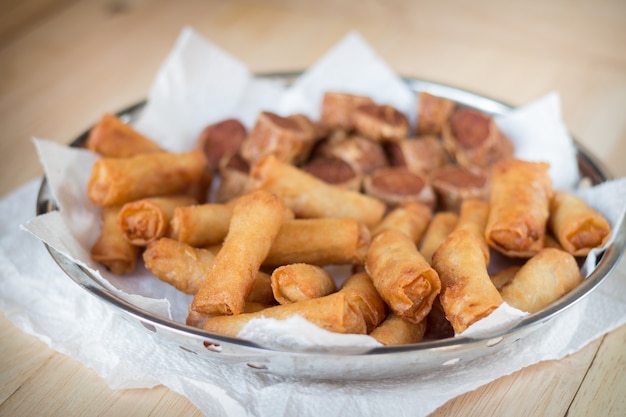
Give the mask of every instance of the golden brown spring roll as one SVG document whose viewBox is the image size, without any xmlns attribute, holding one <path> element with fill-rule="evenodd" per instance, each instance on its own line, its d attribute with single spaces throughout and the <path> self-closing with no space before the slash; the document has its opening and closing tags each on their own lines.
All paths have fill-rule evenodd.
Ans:
<svg viewBox="0 0 626 417">
<path fill-rule="evenodd" d="M 302 317 L 325 330 L 338 333 L 366 334 L 366 325 L 360 312 L 355 310 L 349 302 L 349 294 L 336 292 L 326 296 L 289 304 L 270 307 L 255 313 L 245 313 L 236 315 L 218 316 L 207 318 L 203 326 L 204 330 L 232 337 L 236 337 L 241 330 L 251 319 L 264 317 L 283 320 L 295 315 Z"/>
<path fill-rule="evenodd" d="M 491 280 L 495 287 L 499 290 L 511 281 L 518 271 L 520 270 L 521 266 L 517 265 L 512 265 L 490 275 Z"/>
<path fill-rule="evenodd" d="M 141 154 L 164 151 L 157 143 L 136 131 L 133 127 L 125 123 L 113 114 L 105 113 L 100 120 L 91 130 L 85 144 L 86 148 L 106 157 L 128 157 Z"/>
<path fill-rule="evenodd" d="M 500 292 L 504 301 L 516 308 L 531 313 L 537 312 L 573 289 L 583 280 L 575 258 L 567 252 L 553 248 L 545 248 L 525 263 L 509 283 L 501 288 Z"/>
<path fill-rule="evenodd" d="M 485 229 L 489 213 L 489 204 L 483 200 L 477 199 L 470 199 L 464 201 L 461 205 L 459 216 L 454 230 L 466 230 L 473 234 L 480 243 L 486 262 L 489 265 L 490 255 L 489 247 L 485 238 Z"/>
<path fill-rule="evenodd" d="M 287 210 L 282 200 L 277 196 L 265 191 L 256 191 L 239 198 L 234 207 L 229 230 L 221 249 L 216 256 L 208 276 L 191 303 L 190 309 L 209 314 L 240 314 L 253 285 L 260 266 L 267 255 L 282 223 L 286 215 Z"/>
<path fill-rule="evenodd" d="M 361 312 L 365 321 L 368 333 L 371 331 L 383 321 L 387 313 L 387 306 L 375 287 L 370 276 L 364 271 L 353 273 L 344 281 L 339 291 L 349 294 L 350 301 L 354 307 Z"/>
<path fill-rule="evenodd" d="M 589 206 L 583 199 L 569 192 L 557 191 L 551 199 L 549 225 L 554 235 L 565 250 L 575 256 L 586 256 L 591 249 L 603 246 L 609 240 L 611 233 L 610 225 L 604 216 Z"/>
<path fill-rule="evenodd" d="M 429 264 L 432 264 L 432 256 L 439 246 L 452 231 L 455 227 L 458 220 L 458 215 L 452 212 L 439 212 L 435 213 L 424 234 L 419 250 Z"/>
<path fill-rule="evenodd" d="M 261 159 L 252 167 L 251 176 L 255 182 L 256 187 L 274 193 L 282 198 L 288 207 L 294 211 L 296 217 L 310 218 L 329 217 L 350 217 L 355 218 L 371 228 L 381 220 L 385 211 L 385 204 L 374 198 L 329 184 L 291 165 L 279 161 L 276 157 L 270 155 Z"/>
<path fill-rule="evenodd" d="M 432 211 L 426 204 L 415 202 L 408 202 L 400 205 L 386 214 L 380 223 L 373 229 L 372 234 L 374 236 L 385 230 L 396 230 L 401 232 L 408 236 L 416 245 L 420 240 L 433 216 Z"/>
<path fill-rule="evenodd" d="M 544 239 L 549 213 L 549 205 L 552 194 L 551 180 L 548 174 L 549 164 L 540 162 L 532 162 L 511 158 L 499 162 L 492 168 L 490 195 L 490 210 L 485 232 L 485 237 L 489 245 L 505 255 L 512 257 L 530 257 L 543 248 Z"/>
<path fill-rule="evenodd" d="M 135 269 L 136 261 L 138 256 L 139 248 L 129 243 L 125 238 L 117 224 L 117 216 L 122 206 L 111 206 L 102 208 L 101 213 L 102 224 L 100 234 L 97 240 L 91 249 L 91 258 L 95 261 L 99 262 L 116 275 L 120 275 L 131 272 Z"/>
<path fill-rule="evenodd" d="M 170 221 L 176 207 L 187 206 L 197 203 L 194 198 L 186 196 L 168 196 L 166 197 L 154 197 L 137 200 L 124 204 L 118 215 L 118 224 L 125 238 L 131 243 L 138 246 L 146 246 L 150 243 L 166 235 L 169 229 Z"/>
<path fill-rule="evenodd" d="M 369 335 L 384 345 L 400 345 L 416 343 L 420 342 L 423 338 L 426 330 L 427 323 L 425 319 L 417 323 L 413 323 L 403 319 L 391 312 L 386 319 L 377 327 L 372 331 Z"/>
<path fill-rule="evenodd" d="M 461 333 L 472 324 L 488 315 L 502 303 L 502 298 L 489 277 L 485 259 L 480 242 L 473 232 L 461 229 L 451 233 L 439 247 L 433 256 L 433 267 L 438 273 L 441 280 L 441 289 L 440 300 L 446 316 L 457 334 Z"/>
<path fill-rule="evenodd" d="M 170 228 L 168 236 L 177 240 L 188 244 L 195 247 L 201 247 L 211 245 L 222 242 L 227 235 L 230 222 L 232 215 L 232 207 L 225 204 L 206 203 L 208 204 L 201 204 L 177 207 L 174 211 L 170 223 Z"/>
<path fill-rule="evenodd" d="M 216 316 L 192 310 L 189 310 L 186 322 L 187 325 L 198 328 L 203 328 L 205 323 L 208 318 Z M 243 313 L 257 313 L 271 306 L 260 303 L 251 301 L 246 301 L 243 308 Z M 224 316 L 227 317 L 233 317 L 231 316 Z"/>
<path fill-rule="evenodd" d="M 301 263 L 285 265 L 276 268 L 271 275 L 271 286 L 274 297 L 279 304 L 286 304 L 324 296 L 336 291 L 336 286 L 334 280 L 324 269 L 319 266 Z"/>
<path fill-rule="evenodd" d="M 295 263 L 304 263 L 318 265 L 343 264 L 356 264 L 364 262 L 371 239 L 371 235 L 367 227 L 355 219 L 347 218 L 318 218 L 316 219 L 297 219 L 285 221 L 280 228 L 278 233 L 263 264 L 267 266 L 274 266 Z"/>
<path fill-rule="evenodd" d="M 365 267 L 379 293 L 394 313 L 407 320 L 416 323 L 420 321 L 428 314 L 435 298 L 439 293 L 441 286 L 437 272 L 433 269 L 418 251 L 412 240 L 402 233 L 394 230 L 388 230 L 373 238 L 366 260 Z"/>
<path fill-rule="evenodd" d="M 98 206 L 116 205 L 143 198 L 174 194 L 185 194 L 197 196 L 199 185 L 206 180 L 205 173 L 206 158 L 201 150 L 177 154 L 166 152 L 159 152 L 134 156 L 126 158 L 101 158 L 95 162 L 88 182 L 87 193 L 89 200 L 94 204 Z"/>
<path fill-rule="evenodd" d="M 182 292 L 192 295 L 196 294 L 203 283 L 207 279 L 215 257 L 213 253 L 205 249 L 191 247 L 190 245 L 168 238 L 162 238 L 149 244 L 143 254 L 143 258 L 146 268 L 162 281 L 169 283 Z M 247 301 L 263 304 L 275 304 L 269 275 L 258 271 L 251 293 L 247 296 Z"/>
</svg>

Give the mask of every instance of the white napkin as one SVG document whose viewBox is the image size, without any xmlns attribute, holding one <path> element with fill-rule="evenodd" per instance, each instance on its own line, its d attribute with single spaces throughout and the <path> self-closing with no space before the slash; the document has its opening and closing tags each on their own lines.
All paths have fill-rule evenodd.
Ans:
<svg viewBox="0 0 626 417">
<path fill-rule="evenodd" d="M 348 390 L 342 383 L 299 381 L 255 373 L 242 364 L 226 365 L 187 354 L 124 320 L 93 297 L 89 297 L 65 276 L 51 260 L 39 241 L 16 229 L 22 223 L 29 231 L 100 275 L 100 280 L 126 299 L 157 314 L 183 321 L 190 298 L 157 280 L 141 269 L 133 279 L 121 279 L 98 269 L 85 255 L 97 232 L 85 218 L 93 218 L 96 208 L 79 203 L 93 158 L 82 151 L 61 147 L 38 139 L 36 143 L 55 196 L 64 211 L 30 220 L 23 207 L 35 207 L 35 183 L 4 199 L 1 207 L 3 218 L 15 219 L 14 229 L 3 225 L 0 253 L 2 263 L 2 307 L 6 315 L 22 329 L 43 339 L 54 348 L 94 368 L 114 387 L 151 386 L 161 383 L 187 396 L 207 414 L 216 415 L 246 414 L 253 415 L 317 415 L 350 406 L 366 415 L 381 414 L 376 411 L 397 411 L 396 415 L 425 415 L 453 397 L 532 363 L 564 356 L 624 322 L 625 300 L 618 297 L 605 300 L 603 294 L 625 294 L 623 267 L 600 288 L 612 287 L 607 293 L 597 291 L 586 300 L 599 299 L 604 314 L 588 328 L 585 323 L 594 318 L 582 313 L 590 301 L 580 303 L 563 314 L 559 321 L 569 319 L 581 324 L 569 332 L 540 329 L 521 345 L 517 344 L 483 360 L 455 365 L 430 374 L 377 382 L 373 391 L 371 383 L 350 382 Z M 260 109 L 269 109 L 285 114 L 298 111 L 315 116 L 322 91 L 345 82 L 351 92 L 374 95 L 379 91 L 392 91 L 396 93 L 378 98 L 415 115 L 415 101 L 397 77 L 355 33 L 351 33 L 299 79 L 289 91 L 281 83 L 255 81 L 240 63 L 187 28 L 182 33 L 174 49 L 161 68 L 149 96 L 150 101 L 136 127 L 172 150 L 189 149 L 198 133 L 205 124 L 230 116 L 241 116 L 249 127 Z M 343 71 L 327 78 L 337 84 L 325 84 L 324 72 L 332 71 L 334 62 L 344 66 L 354 63 L 351 73 L 363 75 L 347 80 Z M 563 152 L 542 149 L 541 160 L 562 160 Z M 548 121 L 557 127 L 546 132 L 563 131 L 559 113 L 553 113 Z M 615 181 L 613 191 L 626 195 L 626 180 Z M 614 210 L 613 224 L 623 217 L 624 204 Z M 532 106 L 553 105 L 554 99 L 549 95 Z M 574 162 L 566 160 L 564 169 L 550 173 L 557 178 Z M 593 187 L 585 198 L 597 201 Z M 51 312 L 63 310 L 50 324 Z M 41 276 L 46 280 L 46 294 L 42 293 Z M 513 141 L 525 141 L 525 135 L 520 134 Z M 376 74 L 376 82 L 372 83 L 367 74 Z M 364 63 L 373 72 L 362 71 Z M 81 317 L 81 326 L 76 325 L 76 317 Z M 529 129 L 533 136 L 541 129 Z M 145 348 L 154 353 L 144 356 Z M 348 52 L 354 59 L 344 59 Z M 571 141 L 563 144 L 572 148 Z"/>
</svg>

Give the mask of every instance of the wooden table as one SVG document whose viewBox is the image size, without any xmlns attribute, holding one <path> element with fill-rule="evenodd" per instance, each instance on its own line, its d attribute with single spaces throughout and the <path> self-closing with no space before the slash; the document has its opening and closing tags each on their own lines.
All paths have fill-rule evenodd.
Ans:
<svg viewBox="0 0 626 417">
<path fill-rule="evenodd" d="M 602 0 L 571 2 L 565 0 L 510 2 L 487 0 L 437 2 L 415 1 L 255 1 L 63 0 L 10 0 L 0 3 L 0 196 L 42 174 L 30 137 L 37 136 L 67 143 L 107 111 L 118 110 L 145 97 L 156 71 L 184 25 L 189 25 L 258 72 L 300 70 L 311 64 L 350 30 L 357 30 L 392 68 L 401 74 L 451 84 L 519 106 L 554 90 L 561 94 L 564 120 L 576 138 L 599 158 L 615 176 L 626 176 L 626 47 L 626 2 Z M 0 319 L 0 415 L 93 415 L 176 416 L 201 415 L 188 400 L 163 387 L 141 390 L 113 391 L 92 370 L 52 350 L 36 339 L 17 330 L 3 315 Z M 497 415 L 587 416 L 591 415 L 618 416 L 626 414 L 626 327 L 621 327 L 566 359 L 537 364 L 454 399 L 432 414 L 438 416 Z"/>
</svg>

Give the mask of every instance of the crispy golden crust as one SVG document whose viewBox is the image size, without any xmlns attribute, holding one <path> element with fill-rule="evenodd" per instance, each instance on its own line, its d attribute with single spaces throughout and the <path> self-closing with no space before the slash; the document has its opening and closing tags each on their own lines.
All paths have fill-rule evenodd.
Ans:
<svg viewBox="0 0 626 417">
<path fill-rule="evenodd" d="M 91 249 L 90 255 L 93 260 L 101 263 L 116 275 L 120 275 L 134 271 L 139 251 L 139 247 L 132 244 L 125 238 L 118 225 L 117 219 L 121 206 L 110 206 L 102 208 L 101 215 L 102 225 L 99 236 L 97 240 Z"/>
<path fill-rule="evenodd" d="M 107 113 L 105 113 L 97 124 L 91 130 L 85 144 L 85 147 L 105 157 L 128 157 L 141 154 L 163 151 L 158 144 L 136 131 L 129 125 L 121 121 L 117 116 Z"/>
<path fill-rule="evenodd" d="M 286 304 L 324 296 L 336 291 L 335 283 L 332 277 L 322 268 L 318 266 L 302 263 L 298 263 L 280 266 L 271 273 L 271 286 L 274 297 L 280 304 Z"/>
</svg>

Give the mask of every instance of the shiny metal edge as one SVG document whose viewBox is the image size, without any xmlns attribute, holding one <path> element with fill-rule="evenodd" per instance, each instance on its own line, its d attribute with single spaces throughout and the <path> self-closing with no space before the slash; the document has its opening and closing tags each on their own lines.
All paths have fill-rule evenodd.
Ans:
<svg viewBox="0 0 626 417">
<path fill-rule="evenodd" d="M 458 337 L 399 346 L 386 346 L 364 350 L 362 348 L 341 350 L 335 349 L 331 352 L 319 351 L 277 351 L 246 340 L 222 336 L 156 316 L 123 300 L 99 284 L 89 272 L 44 243 L 51 256 L 59 266 L 71 279 L 88 292 L 126 314 L 140 321 L 145 326 L 152 326 L 182 336 L 218 346 L 224 345 L 240 348 L 245 352 L 270 352 L 281 355 L 292 355 L 310 357 L 324 357 L 330 355 L 343 357 L 366 356 L 429 351 L 431 353 L 471 349 L 475 346 L 483 346 L 491 340 L 518 335 L 547 322 L 560 312 L 576 304 L 589 294 L 609 275 L 623 254 L 626 247 L 626 221 L 623 221 L 620 229 L 615 231 L 616 238 L 601 256 L 596 268 L 585 280 L 582 284 L 541 311 L 528 316 L 509 328 L 498 330 L 480 337 Z M 430 81 L 404 78 L 408 86 L 415 92 L 425 91 L 495 115 L 502 114 L 512 109 L 511 105 L 462 89 Z M 605 166 L 590 152 L 574 139 L 577 150 L 578 163 L 582 174 L 590 180 L 593 185 L 613 178 Z M 44 176 L 41 183 L 37 199 L 37 215 L 58 209 Z M 142 101 L 115 113 L 126 122 L 134 120 L 145 105 L 146 101 Z M 278 79 L 290 84 L 301 72 L 259 74 L 259 77 Z M 91 129 L 88 129 L 71 143 L 71 146 L 81 146 L 85 141 Z"/>
</svg>

